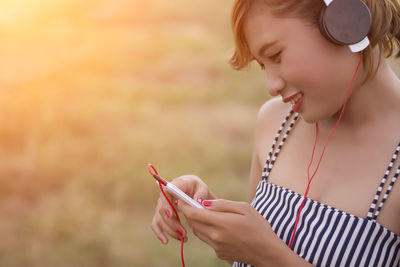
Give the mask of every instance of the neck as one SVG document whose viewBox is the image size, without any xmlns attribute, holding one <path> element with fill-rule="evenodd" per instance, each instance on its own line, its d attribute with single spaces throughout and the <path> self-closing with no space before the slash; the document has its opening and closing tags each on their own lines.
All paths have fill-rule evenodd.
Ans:
<svg viewBox="0 0 400 267">
<path fill-rule="evenodd" d="M 382 59 L 375 76 L 362 85 L 357 86 L 353 86 L 352 90 L 341 120 L 339 124 L 341 128 L 361 129 L 368 125 L 388 116 L 399 115 L 400 113 L 400 81 L 384 59 Z M 335 124 L 339 117 L 340 111 L 335 116 L 323 121 L 319 122 L 319 125 L 325 128 L 330 129 Z M 356 79 L 361 81 L 361 78 Z M 360 78 L 362 76 L 357 74 Z"/>
</svg>

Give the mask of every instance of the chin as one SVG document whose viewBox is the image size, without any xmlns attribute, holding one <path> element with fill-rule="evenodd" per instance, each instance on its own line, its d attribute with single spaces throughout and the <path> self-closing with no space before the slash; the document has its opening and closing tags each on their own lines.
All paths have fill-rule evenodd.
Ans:
<svg viewBox="0 0 400 267">
<path fill-rule="evenodd" d="M 307 123 L 314 123 L 318 121 L 318 119 L 312 118 L 314 117 L 304 116 L 302 113 L 301 115 L 302 119 Z"/>
<path fill-rule="evenodd" d="M 328 120 L 332 119 L 337 120 L 340 114 L 341 110 L 337 110 L 333 112 L 328 112 L 328 110 L 323 110 L 326 112 L 316 111 L 306 110 L 302 109 L 304 110 L 300 110 L 300 114 L 303 120 L 307 123 L 314 123 L 326 120 Z"/>
<path fill-rule="evenodd" d="M 320 116 L 323 114 L 318 114 L 318 112 L 308 112 L 305 110 L 301 110 L 300 113 L 300 115 L 305 122 L 308 123 L 312 124 L 324 119 L 324 116 Z"/>
</svg>

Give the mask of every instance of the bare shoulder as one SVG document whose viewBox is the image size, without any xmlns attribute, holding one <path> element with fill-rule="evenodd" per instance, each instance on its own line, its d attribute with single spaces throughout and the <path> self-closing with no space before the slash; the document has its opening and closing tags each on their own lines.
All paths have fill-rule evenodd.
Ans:
<svg viewBox="0 0 400 267">
<path fill-rule="evenodd" d="M 256 134 L 268 135 L 270 132 L 274 135 L 281 124 L 283 119 L 289 112 L 291 108 L 288 104 L 283 103 L 280 98 L 272 98 L 264 103 L 258 112 L 258 116 L 256 124 Z"/>
<path fill-rule="evenodd" d="M 256 124 L 254 146 L 255 151 L 261 163 L 265 160 L 266 150 L 268 150 L 273 141 L 277 131 L 279 128 L 285 116 L 289 113 L 291 109 L 290 105 L 283 103 L 280 98 L 272 98 L 263 104 L 258 113 L 258 116 Z"/>
<path fill-rule="evenodd" d="M 256 124 L 254 140 L 253 158 L 252 163 L 250 177 L 250 182 L 249 186 L 250 200 L 254 197 L 256 191 L 256 187 L 260 179 L 262 171 L 267 155 L 268 151 L 281 124 L 284 117 L 288 114 L 290 110 L 290 106 L 282 102 L 280 98 L 272 98 L 263 104 L 258 113 Z"/>
</svg>

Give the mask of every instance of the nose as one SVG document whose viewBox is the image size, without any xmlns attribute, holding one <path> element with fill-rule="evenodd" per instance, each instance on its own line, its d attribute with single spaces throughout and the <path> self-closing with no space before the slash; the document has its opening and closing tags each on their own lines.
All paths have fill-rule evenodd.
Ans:
<svg viewBox="0 0 400 267">
<path fill-rule="evenodd" d="M 286 85 L 285 80 L 279 75 L 269 70 L 267 72 L 266 70 L 267 82 L 267 89 L 268 93 L 272 96 L 278 96 L 280 92 L 280 91 L 284 89 Z"/>
</svg>

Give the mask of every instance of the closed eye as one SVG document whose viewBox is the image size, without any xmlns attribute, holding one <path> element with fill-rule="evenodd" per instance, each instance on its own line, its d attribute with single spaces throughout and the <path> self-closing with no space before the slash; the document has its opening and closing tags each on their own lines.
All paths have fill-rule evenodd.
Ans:
<svg viewBox="0 0 400 267">
<path fill-rule="evenodd" d="M 273 62 L 277 63 L 281 63 L 282 50 L 276 53 L 271 56 L 270 56 L 267 58 Z M 260 64 L 261 69 L 264 70 L 265 70 L 265 68 L 264 64 L 263 64 L 258 60 L 256 60 L 258 64 L 259 66 Z"/>
<path fill-rule="evenodd" d="M 269 57 L 267 58 L 270 60 L 274 62 L 275 63 L 280 63 L 281 61 L 281 59 L 282 51 L 280 51 L 276 53 Z M 258 60 L 256 60 L 262 70 L 265 70 L 265 68 L 264 64 L 263 64 Z"/>
<path fill-rule="evenodd" d="M 279 52 L 269 57 L 270 60 L 277 63 L 281 63 L 280 62 L 282 51 L 279 51 Z"/>
</svg>

